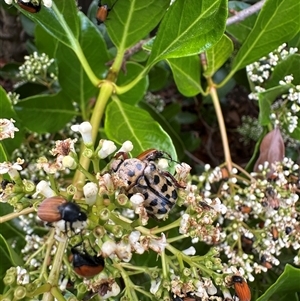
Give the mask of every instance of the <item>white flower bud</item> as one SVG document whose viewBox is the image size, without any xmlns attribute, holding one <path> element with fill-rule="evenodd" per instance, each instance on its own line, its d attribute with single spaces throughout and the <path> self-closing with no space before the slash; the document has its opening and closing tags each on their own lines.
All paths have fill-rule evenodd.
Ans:
<svg viewBox="0 0 300 301">
<path fill-rule="evenodd" d="M 157 292 L 161 284 L 161 280 L 162 279 L 158 278 L 154 280 L 151 280 L 151 283 L 150 292 L 155 295 Z"/>
<path fill-rule="evenodd" d="M 41 180 L 36 186 L 36 193 L 34 195 L 35 198 L 37 194 L 40 194 L 47 198 L 55 196 L 56 194 L 50 187 L 47 181 Z"/>
<path fill-rule="evenodd" d="M 4 0 L 5 3 L 9 5 L 13 4 L 12 3 L 12 0 Z"/>
<path fill-rule="evenodd" d="M 91 145 L 93 144 L 92 135 L 92 125 L 88 122 L 82 122 L 80 125 L 76 124 L 77 125 L 72 125 L 71 128 L 74 132 L 80 132 L 81 136 L 82 134 L 83 141 L 85 145 Z"/>
<path fill-rule="evenodd" d="M 149 249 L 150 248 L 155 251 L 155 252 L 160 253 L 164 251 L 167 244 L 166 238 L 164 233 L 162 233 L 160 239 L 150 239 L 149 245 Z"/>
<path fill-rule="evenodd" d="M 98 188 L 96 184 L 92 182 L 88 182 L 88 183 L 84 185 L 83 190 L 83 195 L 84 193 L 86 203 L 90 206 L 94 205 L 96 201 L 98 192 Z"/>
<path fill-rule="evenodd" d="M 108 257 L 114 253 L 115 253 L 117 246 L 115 242 L 111 240 L 109 240 L 104 242 L 101 248 L 101 254 L 104 258 Z"/>
<path fill-rule="evenodd" d="M 145 252 L 145 248 L 139 243 L 139 239 L 141 235 L 142 234 L 138 231 L 133 231 L 129 236 L 129 241 L 133 249 L 139 254 L 143 254 Z"/>
<path fill-rule="evenodd" d="M 162 159 L 159 159 L 157 165 L 159 169 L 163 170 L 167 170 L 169 165 L 168 162 L 168 160 L 164 158 L 160 158 Z"/>
<path fill-rule="evenodd" d="M 52 0 L 43 0 L 43 3 L 45 7 L 51 8 L 52 6 Z"/>
<path fill-rule="evenodd" d="M 77 167 L 77 162 L 75 161 L 73 157 L 68 155 L 68 156 L 63 157 L 62 161 L 62 165 L 66 168 L 68 168 L 72 170 L 76 169 Z"/>
<path fill-rule="evenodd" d="M 132 203 L 134 207 L 138 206 L 144 202 L 144 198 L 142 194 L 138 193 L 137 193 L 133 195 L 132 195 L 130 199 L 130 200 Z"/>
<path fill-rule="evenodd" d="M 125 141 L 122 145 L 122 146 L 118 152 L 123 152 L 127 153 L 132 151 L 133 147 L 133 145 L 131 141 Z"/>
<path fill-rule="evenodd" d="M 104 159 L 105 158 L 111 154 L 116 151 L 117 147 L 115 146 L 114 142 L 113 142 L 109 140 L 105 140 L 103 139 L 99 142 L 103 144 L 102 145 L 101 149 L 98 151 L 98 155 L 100 159 Z"/>
<path fill-rule="evenodd" d="M 180 224 L 179 233 L 182 234 L 186 234 L 188 230 L 189 224 L 189 220 L 190 218 L 189 214 L 183 214 L 182 217 Z"/>
<path fill-rule="evenodd" d="M 189 248 L 182 251 L 185 255 L 192 256 L 196 254 L 196 249 L 192 246 L 190 247 Z"/>
<path fill-rule="evenodd" d="M 132 256 L 131 248 L 130 244 L 126 243 L 122 241 L 121 242 L 117 244 L 117 247 L 115 252 L 119 259 L 120 259 L 125 262 L 129 262 L 131 260 Z"/>
</svg>

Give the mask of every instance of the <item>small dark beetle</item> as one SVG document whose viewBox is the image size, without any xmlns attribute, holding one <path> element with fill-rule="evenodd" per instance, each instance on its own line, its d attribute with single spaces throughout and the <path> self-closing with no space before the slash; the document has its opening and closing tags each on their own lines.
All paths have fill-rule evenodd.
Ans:
<svg viewBox="0 0 300 301">
<path fill-rule="evenodd" d="M 18 4 L 20 7 L 28 12 L 32 13 L 36 13 L 40 11 L 41 7 L 41 4 L 40 3 L 36 5 L 32 4 L 34 3 L 29 2 L 25 2 L 21 0 L 18 0 Z"/>
<path fill-rule="evenodd" d="M 69 222 L 71 231 L 75 232 L 73 227 L 73 223 L 77 221 L 87 221 L 87 216 L 76 203 L 68 202 L 63 198 L 59 196 L 55 196 L 46 199 L 39 205 L 37 213 L 38 217 L 42 220 L 49 223 L 56 222 L 61 220 L 65 220 L 65 230 L 67 233 L 67 222 Z"/>
<path fill-rule="evenodd" d="M 94 249 L 95 255 L 90 255 L 84 248 L 82 253 L 77 249 L 76 248 L 83 243 L 80 243 L 70 249 L 72 254 L 70 260 L 72 262 L 74 270 L 78 275 L 86 278 L 90 278 L 98 274 L 104 269 L 104 264 L 105 266 L 104 260 L 101 256 L 97 256 L 95 251 Z"/>
<path fill-rule="evenodd" d="M 98 4 L 98 8 L 96 13 L 96 17 L 97 23 L 98 25 L 106 21 L 107 17 L 109 13 L 113 8 L 115 4 L 117 1 L 113 4 L 111 8 L 109 8 L 107 4 L 101 4 L 101 0 L 99 0 Z"/>
</svg>

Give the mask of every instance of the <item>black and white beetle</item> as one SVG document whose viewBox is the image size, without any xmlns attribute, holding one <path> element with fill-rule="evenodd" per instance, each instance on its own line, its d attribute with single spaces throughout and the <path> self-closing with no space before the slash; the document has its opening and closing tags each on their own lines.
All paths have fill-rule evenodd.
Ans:
<svg viewBox="0 0 300 301">
<path fill-rule="evenodd" d="M 111 165 L 111 168 L 115 175 L 125 183 L 124 187 L 121 188 L 121 192 L 125 194 L 130 198 L 134 194 L 139 193 L 143 195 L 145 208 L 148 214 L 158 219 L 162 219 L 174 206 L 178 197 L 177 188 L 183 188 L 170 173 L 160 170 L 157 166 L 154 161 L 167 155 L 170 159 L 170 156 L 164 152 L 153 149 L 151 149 L 142 153 L 136 158 L 131 158 L 123 160 L 119 159 L 115 160 Z M 125 154 L 122 153 L 117 155 L 117 157 Z"/>
</svg>

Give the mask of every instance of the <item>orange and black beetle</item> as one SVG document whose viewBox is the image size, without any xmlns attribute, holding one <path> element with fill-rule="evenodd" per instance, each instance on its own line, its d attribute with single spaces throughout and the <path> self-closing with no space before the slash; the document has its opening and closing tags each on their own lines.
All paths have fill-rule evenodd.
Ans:
<svg viewBox="0 0 300 301">
<path fill-rule="evenodd" d="M 104 260 L 101 256 L 97 256 L 95 251 L 94 249 L 95 255 L 90 255 L 84 248 L 82 253 L 77 249 L 76 248 L 83 243 L 80 243 L 71 248 L 71 254 L 70 260 L 72 263 L 74 270 L 78 275 L 86 278 L 90 278 L 98 274 L 104 269 L 104 264 L 105 266 Z"/>
<path fill-rule="evenodd" d="M 53 196 L 55 197 L 50 197 L 46 199 L 39 205 L 37 213 L 38 217 L 42 220 L 49 223 L 56 222 L 62 220 L 69 222 L 71 231 L 75 232 L 73 227 L 73 223 L 77 221 L 87 221 L 87 216 L 76 203 L 68 202 L 63 198 L 59 196 Z M 67 223 L 65 223 L 65 230 L 67 233 Z"/>
<path fill-rule="evenodd" d="M 234 286 L 235 292 L 240 301 L 251 301 L 251 292 L 249 287 L 245 279 L 238 275 L 233 275 L 231 279 L 232 285 Z"/>
<path fill-rule="evenodd" d="M 25 2 L 21 0 L 18 0 L 18 4 L 20 7 L 28 12 L 32 13 L 36 13 L 40 11 L 41 7 L 41 4 L 40 3 L 34 4 L 30 2 Z"/>
</svg>

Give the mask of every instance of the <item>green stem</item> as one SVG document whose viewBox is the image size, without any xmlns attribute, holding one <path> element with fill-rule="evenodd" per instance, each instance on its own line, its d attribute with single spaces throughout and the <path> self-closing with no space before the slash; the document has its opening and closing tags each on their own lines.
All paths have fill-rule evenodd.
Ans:
<svg viewBox="0 0 300 301">
<path fill-rule="evenodd" d="M 101 87 L 95 106 L 90 122 L 92 126 L 92 133 L 93 143 L 95 143 L 97 136 L 100 123 L 104 114 L 105 108 L 108 101 L 110 97 L 113 92 L 114 86 L 110 81 L 104 81 Z M 76 188 L 77 186 L 78 192 L 76 195 L 75 199 L 79 199 L 81 196 L 81 190 L 80 188 L 84 186 L 85 180 L 85 175 L 81 171 L 77 169 L 74 178 L 73 183 Z M 80 156 L 79 165 L 85 170 L 89 170 L 90 159 L 82 155 Z M 83 144 L 81 148 L 81 153 L 85 146 Z"/>
<path fill-rule="evenodd" d="M 51 301 L 53 300 L 52 289 L 56 287 L 57 287 L 60 274 L 61 267 L 67 244 L 67 237 L 65 240 L 59 241 L 56 253 L 52 264 L 52 268 L 47 282 L 52 286 L 51 293 L 52 294 L 48 294 L 48 293 L 43 296 L 43 301 Z M 61 299 L 60 296 L 56 296 L 57 294 L 57 289 L 54 289 L 53 292 L 56 298 L 61 301 L 64 301 L 64 299 Z M 51 249 L 49 246 L 48 250 Z"/>
<path fill-rule="evenodd" d="M 173 242 L 187 238 L 187 236 L 185 235 L 181 235 L 171 238 L 167 239 L 168 244 L 169 243 L 173 243 Z"/>
<path fill-rule="evenodd" d="M 166 255 L 164 251 L 161 254 L 162 265 L 163 277 L 165 279 L 167 279 L 168 278 L 167 267 Z"/>
<path fill-rule="evenodd" d="M 43 263 L 40 273 L 39 278 L 40 281 L 42 281 L 42 277 L 43 279 L 46 275 L 47 273 L 47 269 L 49 262 L 50 257 L 51 259 L 51 253 L 52 247 L 55 242 L 54 239 L 55 229 L 52 229 L 52 230 L 48 239 L 44 246 L 47 246 L 46 252 Z"/>
<path fill-rule="evenodd" d="M 166 249 L 168 249 L 171 253 L 175 255 L 176 258 L 179 258 L 181 255 L 182 260 L 186 262 L 191 267 L 196 267 L 200 269 L 202 273 L 204 273 L 209 276 L 210 276 L 215 273 L 214 272 L 207 268 L 206 267 L 206 266 L 196 262 L 192 260 L 193 257 L 188 256 L 184 254 L 180 251 L 174 247 L 169 244 L 167 244 Z"/>
<path fill-rule="evenodd" d="M 116 89 L 116 94 L 121 95 L 119 94 L 123 94 L 130 90 L 144 77 L 145 77 L 148 71 L 148 69 L 146 68 L 138 75 L 128 84 L 124 86 L 120 87 L 116 86 L 115 91 Z"/>
<path fill-rule="evenodd" d="M 0 224 L 8 221 L 15 218 L 20 216 L 23 215 L 29 215 L 27 214 L 35 212 L 35 208 L 33 207 L 29 208 L 27 208 L 19 212 L 14 212 L 6 215 L 2 217 L 0 217 Z"/>
<path fill-rule="evenodd" d="M 51 290 L 51 294 L 55 297 L 57 301 L 64 301 L 66 300 L 63 295 L 62 296 L 60 289 L 59 291 L 58 287 L 52 287 Z"/>
<path fill-rule="evenodd" d="M 112 66 L 111 65 L 110 72 L 110 76 L 107 78 L 114 80 L 115 80 L 116 75 L 118 74 L 123 64 L 124 54 L 125 52 L 123 48 L 122 50 L 119 48 Z"/>
<path fill-rule="evenodd" d="M 61 25 L 64 29 L 69 41 L 71 45 L 67 44 L 66 45 L 68 46 L 74 51 L 78 58 L 82 66 L 93 85 L 96 86 L 99 84 L 99 80 L 94 73 L 91 68 L 87 60 L 77 39 L 75 38 L 73 33 L 66 22 L 63 16 L 57 8 L 55 4 L 53 2 L 52 8 L 60 22 Z"/>
<path fill-rule="evenodd" d="M 96 182 L 96 178 L 91 174 L 84 168 L 83 167 L 81 164 L 78 164 L 78 170 L 81 171 L 81 172 L 86 178 L 92 182 Z"/>
<path fill-rule="evenodd" d="M 152 300 L 153 300 L 153 295 L 150 293 L 149 293 L 142 288 L 141 288 L 137 286 L 135 286 L 135 290 L 141 293 L 146 296 Z"/>
<path fill-rule="evenodd" d="M 214 84 L 211 79 L 207 79 L 210 87 L 209 92 L 212 98 L 212 99 L 217 117 L 220 129 L 225 158 L 226 164 L 229 171 L 230 173 L 232 169 L 232 161 L 229 146 L 228 141 L 225 124 L 221 108 L 220 103 L 216 89 Z"/>
</svg>

